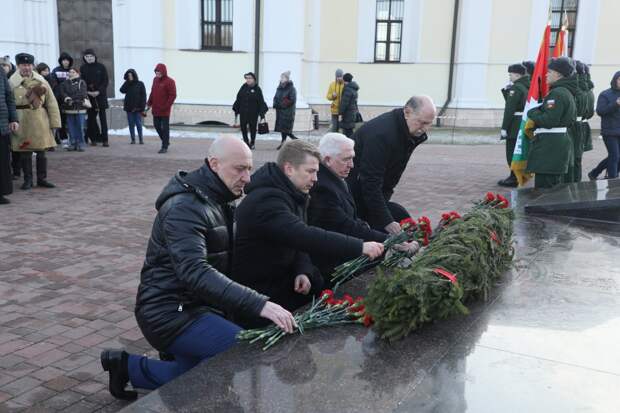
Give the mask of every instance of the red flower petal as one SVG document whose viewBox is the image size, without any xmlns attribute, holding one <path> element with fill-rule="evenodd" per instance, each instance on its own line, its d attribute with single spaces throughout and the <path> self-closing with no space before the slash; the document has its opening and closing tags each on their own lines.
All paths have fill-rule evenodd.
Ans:
<svg viewBox="0 0 620 413">
<path fill-rule="evenodd" d="M 486 201 L 491 202 L 495 201 L 495 195 L 493 193 L 489 192 L 487 192 L 486 197 Z"/>
<path fill-rule="evenodd" d="M 371 315 L 367 313 L 364 315 L 363 324 L 364 326 L 369 327 L 374 323 L 374 321 Z"/>
</svg>

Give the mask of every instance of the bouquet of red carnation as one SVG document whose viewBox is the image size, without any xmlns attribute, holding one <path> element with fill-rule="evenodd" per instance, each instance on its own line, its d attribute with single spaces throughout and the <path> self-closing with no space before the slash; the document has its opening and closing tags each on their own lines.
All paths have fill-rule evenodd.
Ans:
<svg viewBox="0 0 620 413">
<path fill-rule="evenodd" d="M 296 331 L 303 335 L 306 330 L 322 327 L 344 324 L 358 323 L 369 327 L 372 323 L 372 318 L 366 312 L 362 296 L 355 299 L 349 295 L 345 294 L 342 299 L 335 299 L 333 290 L 323 290 L 318 301 L 313 300 L 309 309 L 302 313 L 293 315 L 297 325 Z M 286 333 L 274 324 L 270 326 L 263 328 L 244 330 L 239 333 L 237 337 L 239 341 L 248 341 L 252 343 L 263 340 L 265 345 L 262 350 L 267 350 L 282 338 Z"/>
<path fill-rule="evenodd" d="M 487 192 L 484 198 L 476 203 L 475 206 L 479 207 L 494 208 L 505 209 L 510 207 L 510 202 L 503 196 L 499 194 L 494 194 L 491 192 Z"/>
<path fill-rule="evenodd" d="M 436 238 L 440 232 L 455 222 L 462 219 L 461 215 L 456 211 L 452 211 L 441 214 L 441 219 L 434 231 L 432 237 L 432 239 Z"/>
<path fill-rule="evenodd" d="M 419 218 L 417 222 L 411 218 L 406 218 L 400 222 L 401 229 L 409 234 L 408 242 L 417 241 L 422 246 L 426 246 L 429 244 L 431 235 L 432 235 L 431 222 L 429 218 L 425 216 Z M 403 251 L 392 250 L 390 255 L 383 260 L 382 266 L 389 268 L 397 266 L 404 258 L 408 258 L 410 254 Z"/>
<path fill-rule="evenodd" d="M 343 283 L 352 278 L 355 274 L 360 273 L 367 269 L 372 265 L 370 259 L 365 255 L 346 262 L 336 267 L 334 272 L 331 277 L 331 278 L 334 283 L 334 292 Z M 393 246 L 407 241 L 418 232 L 419 229 L 414 220 L 409 218 L 401 221 L 401 227 L 402 231 L 400 233 L 392 235 L 385 240 L 383 244 L 386 251 Z"/>
</svg>

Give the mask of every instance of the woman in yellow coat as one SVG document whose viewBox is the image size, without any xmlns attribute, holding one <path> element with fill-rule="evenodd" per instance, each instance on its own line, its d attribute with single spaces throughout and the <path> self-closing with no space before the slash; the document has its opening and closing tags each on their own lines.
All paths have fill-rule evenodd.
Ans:
<svg viewBox="0 0 620 413">
<path fill-rule="evenodd" d="M 37 186 L 53 189 L 54 185 L 47 181 L 47 165 L 46 150 L 56 146 L 52 130 L 61 127 L 60 112 L 51 87 L 44 78 L 33 70 L 34 57 L 29 54 L 21 53 L 15 56 L 18 69 L 11 77 L 9 82 L 14 94 L 20 127 L 18 131 L 12 134 L 12 150 L 20 156 L 20 164 L 24 174 L 24 182 L 20 189 L 27 190 L 33 187 L 33 176 L 32 153 L 36 152 Z"/>
</svg>

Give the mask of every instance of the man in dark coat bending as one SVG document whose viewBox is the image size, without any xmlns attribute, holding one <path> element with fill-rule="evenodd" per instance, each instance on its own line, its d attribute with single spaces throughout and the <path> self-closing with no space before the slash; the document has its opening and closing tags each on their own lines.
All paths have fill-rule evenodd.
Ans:
<svg viewBox="0 0 620 413">
<path fill-rule="evenodd" d="M 310 254 L 319 254 L 348 260 L 364 254 L 374 260 L 383 253 L 383 245 L 377 242 L 365 242 L 361 239 L 324 230 L 306 224 L 307 205 L 309 200 L 308 193 L 317 180 L 320 155 L 312 144 L 296 139 L 285 144 L 280 151 L 276 163 L 267 163 L 252 176 L 252 181 L 246 188 L 247 195 L 236 210 L 236 230 L 232 277 L 236 281 L 270 297 L 272 301 L 291 311 L 309 302 L 312 296 L 320 292 L 323 284 L 322 276 L 310 260 Z M 262 320 L 241 315 L 234 320 L 244 327 L 261 325 Z"/>
<path fill-rule="evenodd" d="M 404 108 L 395 109 L 369 121 L 356 131 L 354 135 L 356 156 L 353 169 L 347 180 L 362 219 L 368 222 L 372 228 L 393 234 L 401 231 L 399 221 L 409 216 L 408 212 L 401 206 L 390 200 L 399 181 L 415 148 L 427 140 L 427 131 L 431 126 L 436 114 L 435 106 L 431 98 L 426 96 L 414 96 L 408 100 Z"/>
</svg>

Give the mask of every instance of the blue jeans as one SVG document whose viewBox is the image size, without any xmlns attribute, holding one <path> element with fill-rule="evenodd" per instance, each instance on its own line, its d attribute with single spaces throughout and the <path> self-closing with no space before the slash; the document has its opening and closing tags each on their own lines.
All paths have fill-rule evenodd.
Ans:
<svg viewBox="0 0 620 413">
<path fill-rule="evenodd" d="M 603 136 L 603 139 L 608 152 L 608 159 L 607 166 L 608 178 L 612 179 L 618 177 L 618 164 L 620 160 L 620 137 L 616 136 Z"/>
<path fill-rule="evenodd" d="M 129 379 L 134 388 L 149 389 L 155 389 L 172 380 L 197 365 L 202 361 L 229 349 L 236 343 L 236 336 L 241 329 L 236 325 L 215 314 L 209 313 L 199 318 L 179 335 L 165 352 L 175 356 L 175 361 L 164 361 L 152 359 L 143 356 L 129 355 L 128 362 Z"/>
<path fill-rule="evenodd" d="M 140 112 L 127 112 L 127 117 L 128 123 L 131 139 L 133 142 L 135 139 L 135 128 L 137 128 L 138 136 L 141 142 L 143 138 L 142 127 L 142 117 Z"/>
<path fill-rule="evenodd" d="M 82 148 L 85 146 L 84 135 L 84 128 L 85 114 L 81 113 L 76 114 L 66 114 L 67 122 L 67 126 L 69 134 L 70 145 L 76 148 Z"/>
</svg>

